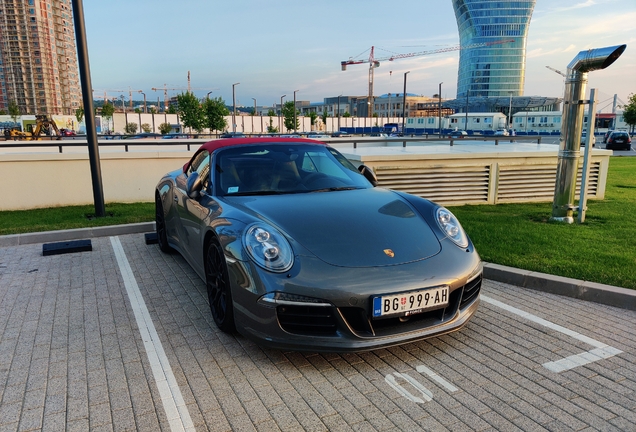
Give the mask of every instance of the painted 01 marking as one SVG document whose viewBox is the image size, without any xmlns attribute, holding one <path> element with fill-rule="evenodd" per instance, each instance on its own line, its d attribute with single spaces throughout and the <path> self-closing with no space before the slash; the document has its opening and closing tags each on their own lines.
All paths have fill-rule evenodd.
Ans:
<svg viewBox="0 0 636 432">
<path fill-rule="evenodd" d="M 415 403 L 423 403 L 433 400 L 433 393 L 415 379 L 408 375 L 395 372 L 396 373 L 386 375 L 385 380 L 387 383 L 401 395 Z M 456 392 L 458 389 L 429 368 L 423 365 L 420 365 L 415 368 L 420 373 L 426 375 L 451 392 Z M 418 391 L 420 393 L 421 397 L 414 395 L 400 384 L 397 381 L 395 377 L 402 378 Z"/>
<path fill-rule="evenodd" d="M 393 375 L 389 374 L 385 376 L 385 381 L 401 395 L 413 402 L 418 403 L 424 403 L 432 400 L 433 396 L 429 390 L 416 380 L 408 375 L 395 372 Z M 414 395 L 397 382 L 395 377 L 402 378 L 420 393 L 421 397 Z"/>
<path fill-rule="evenodd" d="M 487 296 L 481 295 L 481 300 L 485 302 L 503 309 L 533 322 L 564 334 L 595 347 L 595 349 L 582 353 L 574 355 L 555 361 L 542 364 L 546 369 L 557 373 L 600 360 L 609 358 L 615 355 L 622 353 L 622 351 L 581 334 L 538 317 L 529 313 L 513 307 Z"/>
</svg>

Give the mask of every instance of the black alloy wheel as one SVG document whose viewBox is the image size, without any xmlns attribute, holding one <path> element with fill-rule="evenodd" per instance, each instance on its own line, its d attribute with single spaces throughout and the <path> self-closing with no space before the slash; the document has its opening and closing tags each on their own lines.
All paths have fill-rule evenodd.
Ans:
<svg viewBox="0 0 636 432">
<path fill-rule="evenodd" d="M 213 239 L 208 245 L 205 258 L 205 273 L 209 304 L 213 318 L 218 328 L 225 332 L 230 333 L 235 330 L 233 308 L 233 304 L 227 266 L 223 250 L 217 240 Z"/>
<path fill-rule="evenodd" d="M 160 196 L 156 194 L 155 202 L 156 212 L 155 216 L 157 240 L 160 250 L 165 253 L 170 253 L 174 250 L 169 246 L 167 239 L 167 233 L 166 229 L 165 216 L 162 202 Z"/>
</svg>

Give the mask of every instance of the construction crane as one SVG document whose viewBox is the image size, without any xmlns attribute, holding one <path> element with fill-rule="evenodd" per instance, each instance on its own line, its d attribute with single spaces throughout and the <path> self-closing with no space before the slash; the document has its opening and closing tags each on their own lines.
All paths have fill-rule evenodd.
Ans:
<svg viewBox="0 0 636 432">
<path fill-rule="evenodd" d="M 566 74 L 562 72 L 561 71 L 556 69 L 549 66 L 544 66 L 547 68 L 560 75 L 564 77 L 566 77 Z"/>
<path fill-rule="evenodd" d="M 446 52 L 489 46 L 506 43 L 514 42 L 514 39 L 509 39 L 507 40 L 501 40 L 483 43 L 478 43 L 461 46 L 461 45 L 444 48 L 440 49 L 400 54 L 395 54 L 387 57 L 379 58 L 374 58 L 374 46 L 371 47 L 369 59 L 367 60 L 355 60 L 351 58 L 346 61 L 341 61 L 341 70 L 345 71 L 349 65 L 354 65 L 368 63 L 369 65 L 369 95 L 368 99 L 369 113 L 372 117 L 374 69 L 380 66 L 380 61 L 392 61 L 400 59 L 422 56 Z"/>
<path fill-rule="evenodd" d="M 188 81 L 188 87 L 186 88 L 167 88 L 167 86 L 165 83 L 163 87 L 151 88 L 152 91 L 158 91 L 163 90 L 164 94 L 164 109 L 167 109 L 168 105 L 168 91 L 176 91 L 181 90 L 181 91 L 185 90 L 189 92 L 193 90 L 210 90 L 207 88 L 191 88 Z"/>
</svg>

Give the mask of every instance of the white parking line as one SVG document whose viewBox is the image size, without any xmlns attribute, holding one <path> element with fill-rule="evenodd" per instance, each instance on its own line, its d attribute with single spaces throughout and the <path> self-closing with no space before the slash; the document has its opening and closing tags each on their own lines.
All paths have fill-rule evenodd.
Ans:
<svg viewBox="0 0 636 432">
<path fill-rule="evenodd" d="M 481 300 L 485 302 L 493 305 L 520 316 L 530 321 L 567 335 L 573 338 L 593 346 L 595 349 L 582 353 L 570 356 L 566 358 L 551 362 L 547 362 L 542 365 L 549 370 L 557 373 L 567 370 L 599 360 L 609 358 L 623 352 L 617 349 L 578 333 L 511 306 L 489 297 L 481 295 Z"/>
<path fill-rule="evenodd" d="M 110 237 L 111 242 L 127 292 L 144 344 L 147 355 L 170 427 L 171 431 L 196 431 L 177 382 L 175 378 L 164 350 L 146 306 L 120 241 L 118 237 Z"/>
</svg>

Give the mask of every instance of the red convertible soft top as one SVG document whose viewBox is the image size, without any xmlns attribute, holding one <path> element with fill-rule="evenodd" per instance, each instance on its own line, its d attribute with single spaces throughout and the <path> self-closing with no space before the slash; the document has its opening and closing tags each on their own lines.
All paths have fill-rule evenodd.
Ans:
<svg viewBox="0 0 636 432">
<path fill-rule="evenodd" d="M 203 150 L 206 150 L 211 153 L 220 148 L 244 145 L 273 144 L 301 143 L 319 145 L 327 145 L 326 143 L 319 141 L 310 139 L 302 138 L 265 137 L 257 137 L 251 138 L 233 138 L 219 139 L 207 142 L 200 147 L 197 153 Z M 183 168 L 183 172 L 186 172 L 192 159 L 186 163 Z"/>
</svg>

